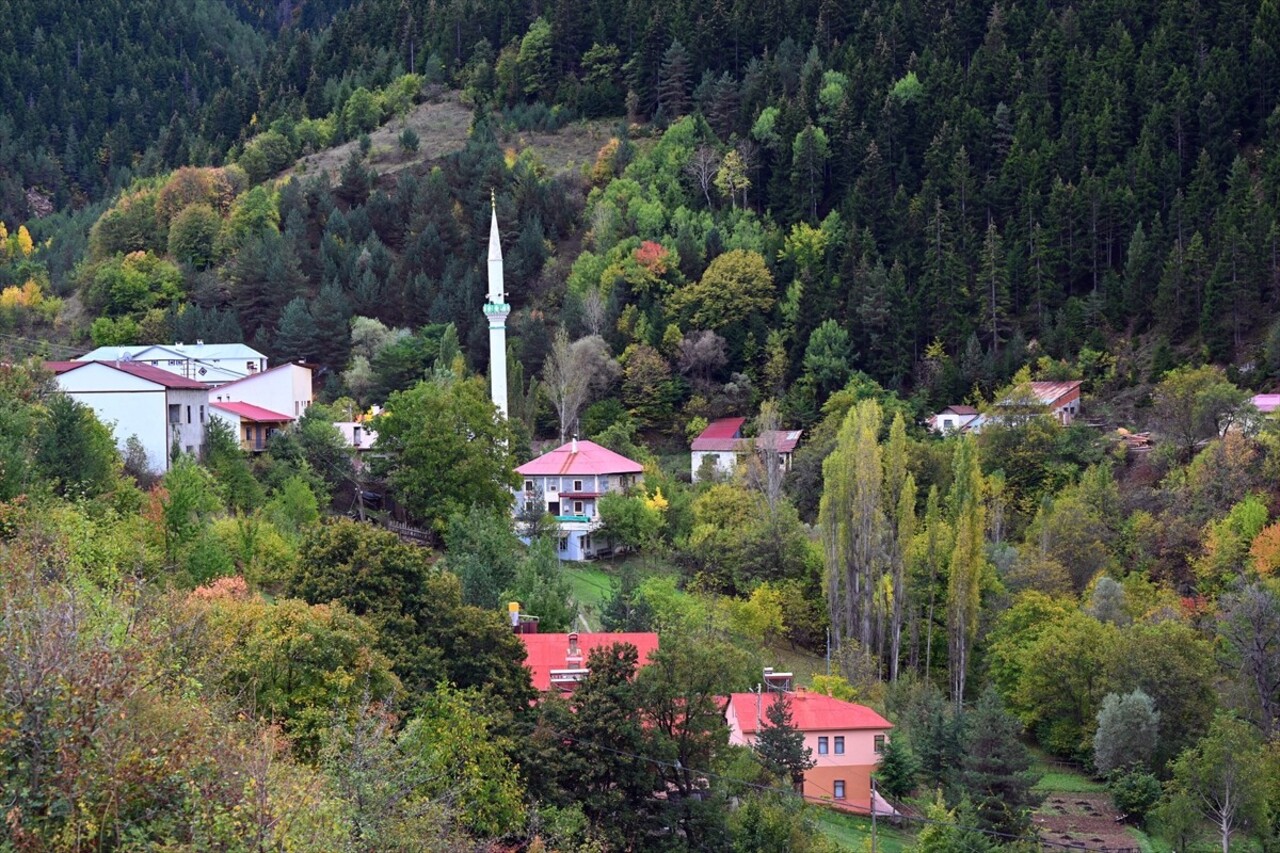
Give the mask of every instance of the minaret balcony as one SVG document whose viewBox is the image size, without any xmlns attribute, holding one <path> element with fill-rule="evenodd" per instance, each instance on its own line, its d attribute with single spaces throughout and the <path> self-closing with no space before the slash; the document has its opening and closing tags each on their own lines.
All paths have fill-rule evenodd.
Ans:
<svg viewBox="0 0 1280 853">
<path fill-rule="evenodd" d="M 486 315 L 509 315 L 511 312 L 510 305 L 502 302 L 497 303 L 487 302 L 483 305 L 483 310 Z"/>
</svg>

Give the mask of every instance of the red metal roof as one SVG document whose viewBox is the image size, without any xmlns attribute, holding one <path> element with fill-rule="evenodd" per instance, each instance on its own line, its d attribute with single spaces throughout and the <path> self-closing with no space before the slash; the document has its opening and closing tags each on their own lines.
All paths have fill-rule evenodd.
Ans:
<svg viewBox="0 0 1280 853">
<path fill-rule="evenodd" d="M 801 732 L 841 730 L 890 729 L 892 724 L 869 707 L 841 700 L 811 691 L 786 694 L 792 718 L 792 725 Z M 758 731 L 757 712 L 757 693 L 733 693 L 729 700 L 739 724 L 745 734 L 753 734 Z M 772 696 L 765 696 L 762 700 L 766 703 L 772 702 Z"/>
<path fill-rule="evenodd" d="M 215 402 L 210 404 L 211 408 L 216 408 L 233 413 L 243 419 L 258 422 L 289 422 L 295 419 L 291 416 L 274 412 L 252 404 L 241 402 Z"/>
<path fill-rule="evenodd" d="M 524 476 L 586 475 L 631 474 L 644 472 L 641 464 L 590 441 L 580 440 L 571 442 L 521 465 L 515 471 Z"/>
<path fill-rule="evenodd" d="M 47 361 L 45 367 L 55 373 L 60 375 L 90 364 L 100 364 L 127 374 L 173 389 L 206 390 L 206 386 L 201 383 L 160 368 L 140 362 L 112 361 Z"/>
<path fill-rule="evenodd" d="M 1046 406 L 1053 408 L 1057 402 L 1074 391 L 1078 392 L 1082 383 L 1079 379 L 1074 381 L 1034 381 L 1029 384 L 1034 395 Z"/>
<path fill-rule="evenodd" d="M 781 453 L 789 453 L 794 451 L 802 435 L 803 430 L 778 430 L 776 431 L 764 431 L 757 439 L 757 447 L 761 449 L 772 447 Z"/>
<path fill-rule="evenodd" d="M 951 412 L 958 415 L 966 415 L 973 416 L 979 413 L 975 407 L 961 404 L 951 405 L 942 411 L 947 412 Z"/>
<path fill-rule="evenodd" d="M 533 686 L 542 692 L 551 689 L 551 669 L 566 669 L 569 642 L 567 633 L 549 633 L 545 634 L 518 634 L 525 645 L 527 654 L 525 665 L 531 670 Z M 640 666 L 646 665 L 659 647 L 659 639 L 656 633 L 602 633 L 578 633 L 578 644 L 584 667 L 592 649 L 609 646 L 616 643 L 628 643 L 636 647 Z"/>
<path fill-rule="evenodd" d="M 741 439 L 741 430 L 747 419 L 743 417 L 723 418 L 712 421 L 692 443 L 691 450 L 696 451 L 733 451 L 737 449 L 737 444 Z"/>
</svg>

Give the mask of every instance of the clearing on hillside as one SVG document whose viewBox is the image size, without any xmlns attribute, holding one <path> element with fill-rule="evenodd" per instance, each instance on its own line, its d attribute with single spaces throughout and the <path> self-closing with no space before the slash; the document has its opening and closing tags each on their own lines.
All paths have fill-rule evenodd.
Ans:
<svg viewBox="0 0 1280 853">
<path fill-rule="evenodd" d="M 462 103 L 458 91 L 445 91 L 412 108 L 403 118 L 396 117 L 369 134 L 371 146 L 367 161 L 370 168 L 381 176 L 395 173 L 403 169 L 442 158 L 461 150 L 466 143 L 473 113 L 472 108 Z M 554 132 L 520 131 L 510 134 L 499 131 L 499 142 L 505 150 L 518 154 L 531 148 L 552 173 L 593 163 L 597 153 L 613 134 L 618 118 L 575 122 Z M 351 141 L 303 157 L 280 177 L 308 175 L 324 171 L 336 182 L 340 170 L 358 145 L 358 140 Z M 400 148 L 399 138 L 405 127 L 411 128 L 420 139 L 417 152 L 407 153 Z"/>
</svg>

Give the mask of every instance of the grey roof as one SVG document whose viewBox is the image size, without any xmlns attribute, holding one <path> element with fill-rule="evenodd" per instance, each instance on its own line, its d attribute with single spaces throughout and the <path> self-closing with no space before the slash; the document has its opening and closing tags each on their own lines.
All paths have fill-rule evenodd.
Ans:
<svg viewBox="0 0 1280 853">
<path fill-rule="evenodd" d="M 263 354 L 243 343 L 185 344 L 169 344 L 118 346 L 108 346 L 100 347 L 76 359 L 83 361 L 97 360 L 102 361 L 112 361 L 129 356 L 136 360 L 183 358 L 204 361 L 226 360 L 230 359 L 247 361 L 266 358 Z"/>
</svg>

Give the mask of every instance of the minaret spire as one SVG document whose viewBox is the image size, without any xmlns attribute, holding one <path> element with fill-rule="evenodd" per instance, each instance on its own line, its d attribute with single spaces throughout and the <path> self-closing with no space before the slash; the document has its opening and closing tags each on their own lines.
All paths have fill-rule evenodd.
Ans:
<svg viewBox="0 0 1280 853">
<path fill-rule="evenodd" d="M 507 362 L 506 353 L 505 324 L 511 308 L 506 302 L 500 236 L 496 212 L 496 193 L 491 189 L 491 221 L 488 256 L 488 297 L 483 309 L 488 321 L 490 346 L 490 380 L 492 401 L 505 419 L 508 415 Z"/>
</svg>

